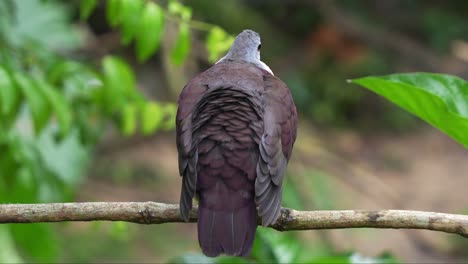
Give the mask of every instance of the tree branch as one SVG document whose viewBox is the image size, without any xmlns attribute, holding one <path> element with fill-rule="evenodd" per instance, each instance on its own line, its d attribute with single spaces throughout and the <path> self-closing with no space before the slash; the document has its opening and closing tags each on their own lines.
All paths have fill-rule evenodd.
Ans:
<svg viewBox="0 0 468 264">
<path fill-rule="evenodd" d="M 362 210 L 322 211 L 298 211 L 283 207 L 281 215 L 277 222 L 270 227 L 280 231 L 349 228 L 383 228 L 424 229 L 457 234 L 468 238 L 468 215 L 449 214 L 430 212 L 398 210 L 378 210 L 374 211 Z M 183 222 L 179 215 L 179 205 L 150 202 L 88 202 L 86 203 L 62 203 L 40 204 L 0 204 L 0 223 L 29 223 L 75 221 L 123 221 L 144 224 L 158 224 L 176 222 Z M 194 208 L 190 214 L 190 222 L 197 222 L 197 208 Z"/>
</svg>

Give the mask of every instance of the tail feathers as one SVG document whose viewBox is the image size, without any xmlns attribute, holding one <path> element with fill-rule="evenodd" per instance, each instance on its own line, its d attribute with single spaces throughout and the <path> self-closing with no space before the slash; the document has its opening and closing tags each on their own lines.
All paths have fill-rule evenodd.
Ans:
<svg viewBox="0 0 468 264">
<path fill-rule="evenodd" d="M 246 256 L 250 255 L 254 240 L 257 223 L 257 216 L 255 204 L 253 202 L 245 207 L 232 211 L 217 211 L 202 207 L 199 208 L 198 233 L 199 243 L 205 255 L 210 257 L 214 257 L 223 254 L 234 256 Z"/>
</svg>

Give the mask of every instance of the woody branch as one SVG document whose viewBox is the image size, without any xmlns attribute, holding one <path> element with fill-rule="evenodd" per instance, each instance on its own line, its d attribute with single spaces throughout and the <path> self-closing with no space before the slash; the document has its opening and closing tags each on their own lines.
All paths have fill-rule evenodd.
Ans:
<svg viewBox="0 0 468 264">
<path fill-rule="evenodd" d="M 353 210 L 311 211 L 299 211 L 283 207 L 281 215 L 276 223 L 270 227 L 280 231 L 326 229 L 365 228 L 423 229 L 457 234 L 468 238 L 468 215 L 449 214 L 432 212 L 401 210 Z M 87 202 L 83 203 L 61 203 L 39 204 L 0 204 L 0 223 L 30 223 L 76 221 L 123 221 L 144 224 L 156 224 L 180 222 L 185 222 L 180 218 L 178 205 L 152 202 Z M 197 210 L 195 206 L 190 215 L 190 222 L 197 222 Z"/>
</svg>

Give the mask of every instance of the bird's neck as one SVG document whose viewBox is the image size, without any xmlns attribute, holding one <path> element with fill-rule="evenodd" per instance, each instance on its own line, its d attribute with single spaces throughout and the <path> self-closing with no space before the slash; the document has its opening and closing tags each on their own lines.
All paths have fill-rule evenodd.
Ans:
<svg viewBox="0 0 468 264">
<path fill-rule="evenodd" d="M 227 55 L 223 57 L 218 61 L 214 64 L 217 64 L 221 62 L 229 61 L 246 62 L 251 63 L 260 68 L 268 72 L 272 75 L 274 75 L 274 74 L 269 66 L 259 59 L 254 58 L 256 59 L 247 58 L 249 59 L 243 58 L 235 58 L 228 53 Z"/>
</svg>

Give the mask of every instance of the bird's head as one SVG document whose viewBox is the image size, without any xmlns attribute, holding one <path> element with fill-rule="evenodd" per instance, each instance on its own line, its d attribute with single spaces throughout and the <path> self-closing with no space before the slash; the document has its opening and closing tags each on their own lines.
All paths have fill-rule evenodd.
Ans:
<svg viewBox="0 0 468 264">
<path fill-rule="evenodd" d="M 242 61 L 253 62 L 260 61 L 260 54 L 261 42 L 260 35 L 256 32 L 248 29 L 243 31 L 237 36 L 228 53 L 225 58 L 230 60 L 237 61 Z"/>
<path fill-rule="evenodd" d="M 234 61 L 242 61 L 252 63 L 259 67 L 264 69 L 273 74 L 270 68 L 264 63 L 260 59 L 261 40 L 260 35 L 256 32 L 250 29 L 246 29 L 239 33 L 236 38 L 229 51 L 219 62 L 227 60 Z"/>
</svg>

